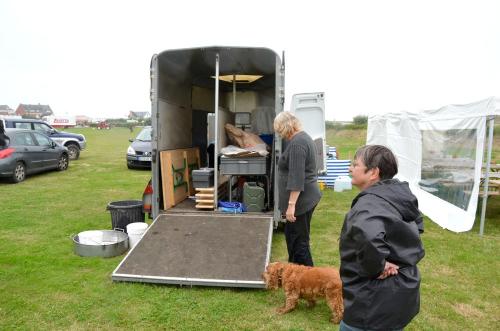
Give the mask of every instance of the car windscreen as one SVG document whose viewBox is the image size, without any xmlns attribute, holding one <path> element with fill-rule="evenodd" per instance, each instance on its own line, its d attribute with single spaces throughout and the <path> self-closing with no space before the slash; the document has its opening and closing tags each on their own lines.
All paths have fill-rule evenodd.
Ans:
<svg viewBox="0 0 500 331">
<path fill-rule="evenodd" d="M 141 132 L 137 135 L 136 140 L 145 141 L 151 141 L 152 139 L 151 135 L 152 133 L 152 129 L 147 127 L 148 128 L 143 128 Z"/>
</svg>

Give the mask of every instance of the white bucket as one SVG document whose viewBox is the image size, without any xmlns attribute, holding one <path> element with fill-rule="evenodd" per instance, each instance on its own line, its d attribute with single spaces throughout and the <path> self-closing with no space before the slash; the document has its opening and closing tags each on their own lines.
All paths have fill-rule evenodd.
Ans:
<svg viewBox="0 0 500 331">
<path fill-rule="evenodd" d="M 348 176 L 338 176 L 334 184 L 334 191 L 337 192 L 341 192 L 344 190 L 351 190 L 352 188 L 351 178 Z"/>
<path fill-rule="evenodd" d="M 146 230 L 148 226 L 148 224 L 144 222 L 135 222 L 127 225 L 126 228 L 129 238 L 129 248 L 133 248 L 141 238 Z"/>
</svg>

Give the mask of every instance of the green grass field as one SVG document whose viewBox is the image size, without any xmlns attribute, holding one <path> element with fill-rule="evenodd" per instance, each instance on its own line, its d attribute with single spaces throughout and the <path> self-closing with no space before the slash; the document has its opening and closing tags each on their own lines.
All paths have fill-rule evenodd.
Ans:
<svg viewBox="0 0 500 331">
<path fill-rule="evenodd" d="M 28 177 L 25 182 L 14 185 L 0 182 L 0 330 L 120 330 L 125 328 L 135 330 L 337 330 L 338 326 L 329 323 L 329 310 L 324 302 L 309 310 L 302 302 L 297 310 L 284 316 L 277 315 L 274 310 L 284 302 L 284 295 L 279 291 L 171 286 L 112 282 L 110 275 L 124 256 L 108 259 L 79 257 L 73 253 L 72 234 L 91 229 L 110 229 L 111 221 L 106 206 L 110 201 L 140 199 L 145 185 L 150 176 L 150 172 L 128 170 L 125 163 L 125 154 L 129 138 L 133 136 L 127 129 L 115 128 L 111 130 L 74 129 L 87 136 L 88 147 L 66 172 L 54 172 Z M 498 328 L 500 305 L 499 274 L 500 198 L 490 198 L 484 237 L 478 237 L 478 223 L 471 232 L 456 234 L 442 229 L 426 218 L 423 239 L 427 255 L 421 263 L 422 281 L 422 304 L 420 313 L 406 330 L 492 330 Z M 339 193 L 327 190 L 313 218 L 311 245 L 316 265 L 339 265 L 338 239 L 343 219 L 357 191 Z M 366 132 L 360 130 L 328 131 L 328 144 L 338 147 L 342 158 L 350 158 L 365 140 Z M 283 233 L 278 231 L 273 235 L 272 260 L 287 260 Z M 495 155 L 500 155 L 497 134 Z"/>
</svg>

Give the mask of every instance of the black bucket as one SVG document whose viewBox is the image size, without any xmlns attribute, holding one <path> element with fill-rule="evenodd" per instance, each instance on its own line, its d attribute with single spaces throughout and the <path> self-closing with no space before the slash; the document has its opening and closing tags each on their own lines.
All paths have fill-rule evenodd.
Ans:
<svg viewBox="0 0 500 331">
<path fill-rule="evenodd" d="M 123 229 L 126 233 L 126 226 L 131 223 L 138 222 L 145 222 L 145 215 L 143 212 L 143 202 L 140 200 L 126 200 L 124 201 L 120 201 L 110 202 L 107 207 L 111 214 L 112 229 Z"/>
</svg>

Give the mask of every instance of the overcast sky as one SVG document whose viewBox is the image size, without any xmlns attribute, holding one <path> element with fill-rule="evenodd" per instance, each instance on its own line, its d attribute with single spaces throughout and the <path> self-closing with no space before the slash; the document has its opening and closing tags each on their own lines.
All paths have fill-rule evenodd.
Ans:
<svg viewBox="0 0 500 331">
<path fill-rule="evenodd" d="M 125 117 L 130 110 L 150 112 L 149 93 L 149 64 L 152 55 L 168 49 L 204 46 L 267 46 L 280 54 L 284 49 L 286 56 L 286 109 L 294 93 L 325 91 L 326 117 L 330 120 L 351 120 L 355 115 L 433 109 L 449 104 L 469 103 L 491 96 L 500 96 L 500 1 L 491 0 L 449 1 L 371 1 L 240 1 L 103 1 L 40 1 L 0 0 L 0 104 L 6 104 L 15 109 L 19 103 L 49 104 L 57 115 L 88 115 L 94 117 Z"/>
</svg>

